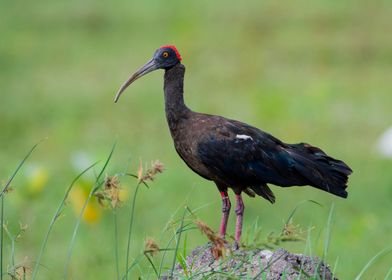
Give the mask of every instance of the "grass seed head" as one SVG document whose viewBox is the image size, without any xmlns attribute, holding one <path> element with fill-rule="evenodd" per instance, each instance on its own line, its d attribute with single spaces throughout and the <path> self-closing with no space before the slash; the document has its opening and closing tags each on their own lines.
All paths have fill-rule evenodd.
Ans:
<svg viewBox="0 0 392 280">
<path fill-rule="evenodd" d="M 285 237 L 294 239 L 302 240 L 303 231 L 300 226 L 300 225 L 297 224 L 297 225 L 293 223 L 292 219 L 291 219 L 286 223 L 284 224 L 281 235 Z"/>
<path fill-rule="evenodd" d="M 11 269 L 8 273 L 8 274 L 11 278 L 11 279 L 15 280 L 30 279 L 30 278 L 32 271 L 31 267 L 28 264 L 29 262 L 27 257 L 25 257 L 22 263 L 18 264 L 11 268 Z"/>
<path fill-rule="evenodd" d="M 106 175 L 104 183 L 104 190 L 102 191 L 97 192 L 94 194 L 97 198 L 99 204 L 103 207 L 105 207 L 105 201 L 109 202 L 110 203 L 112 208 L 116 208 L 120 206 L 121 202 L 120 195 L 120 182 L 118 176 L 110 176 Z"/>
<path fill-rule="evenodd" d="M 154 239 L 150 237 L 147 237 L 146 241 L 145 239 L 144 253 L 151 253 L 149 254 L 154 255 L 158 253 L 160 249 L 158 245 Z"/>
<path fill-rule="evenodd" d="M 144 175 L 142 175 L 143 171 L 141 164 L 140 164 L 138 172 L 138 177 L 140 182 L 142 182 L 153 181 L 158 173 L 162 173 L 164 170 L 164 166 L 159 160 L 155 160 L 155 161 L 151 163 L 151 167 L 148 169 Z"/>
<path fill-rule="evenodd" d="M 105 188 L 106 189 L 118 189 L 119 187 L 120 182 L 118 177 L 117 175 L 111 176 L 106 175 L 105 180 L 105 184 L 104 182 Z"/>
<path fill-rule="evenodd" d="M 206 235 L 209 240 L 213 243 L 212 253 L 215 259 L 218 259 L 224 256 L 225 256 L 226 251 L 227 249 L 225 245 L 226 241 L 220 236 L 215 233 L 207 224 L 200 220 L 193 221 L 198 227 L 204 235 Z"/>
<path fill-rule="evenodd" d="M 31 273 L 31 268 L 27 266 L 23 265 L 19 265 L 15 270 L 15 275 L 14 273 L 13 278 L 18 280 L 27 279 L 27 278 Z"/>
</svg>

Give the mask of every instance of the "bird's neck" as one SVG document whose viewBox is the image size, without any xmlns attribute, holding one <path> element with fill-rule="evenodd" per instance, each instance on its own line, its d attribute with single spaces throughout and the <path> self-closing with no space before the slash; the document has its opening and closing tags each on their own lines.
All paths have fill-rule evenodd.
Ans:
<svg viewBox="0 0 392 280">
<path fill-rule="evenodd" d="M 190 112 L 189 108 L 185 105 L 184 100 L 183 94 L 184 92 L 183 87 L 185 68 L 182 64 L 178 64 L 173 67 L 165 71 L 164 80 L 164 88 L 165 106 L 166 116 L 172 135 L 176 132 L 178 124 L 182 119 L 186 118 L 189 112 Z"/>
</svg>

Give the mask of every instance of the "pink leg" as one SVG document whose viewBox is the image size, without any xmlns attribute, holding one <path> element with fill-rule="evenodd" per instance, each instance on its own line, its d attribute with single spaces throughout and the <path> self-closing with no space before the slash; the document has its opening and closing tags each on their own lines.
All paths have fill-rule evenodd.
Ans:
<svg viewBox="0 0 392 280">
<path fill-rule="evenodd" d="M 222 199 L 222 216 L 220 228 L 220 235 L 224 238 L 226 234 L 227 224 L 231 207 L 231 205 L 229 197 L 227 193 L 227 191 L 224 191 L 220 192 Z"/>
<path fill-rule="evenodd" d="M 241 194 L 236 194 L 236 207 L 235 211 L 237 216 L 236 222 L 235 237 L 235 249 L 238 249 L 239 247 L 242 230 L 243 214 L 244 210 L 244 206 Z"/>
</svg>

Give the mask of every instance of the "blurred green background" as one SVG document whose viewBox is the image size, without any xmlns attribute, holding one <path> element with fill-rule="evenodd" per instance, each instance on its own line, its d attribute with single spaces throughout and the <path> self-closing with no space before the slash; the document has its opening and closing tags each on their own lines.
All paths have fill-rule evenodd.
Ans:
<svg viewBox="0 0 392 280">
<path fill-rule="evenodd" d="M 354 171 L 349 184 L 349 198 L 344 200 L 308 187 L 284 189 L 273 187 L 278 200 L 273 206 L 261 199 L 245 199 L 245 230 L 258 218 L 264 234 L 279 230 L 287 217 L 300 201 L 311 199 L 320 202 L 324 207 L 306 204 L 299 209 L 293 221 L 305 228 L 313 226 L 314 254 L 321 256 L 329 209 L 334 203 L 334 212 L 327 260 L 342 279 L 353 279 L 376 253 L 392 245 L 392 160 L 382 158 L 376 151 L 377 138 L 392 122 L 392 5 L 390 1 L 222 1 L 47 1 L 5 1 L 0 2 L 0 153 L 0 179 L 5 181 L 32 145 L 46 137 L 11 186 L 16 190 L 7 196 L 5 206 L 7 226 L 15 234 L 20 222 L 30 226 L 16 244 L 16 261 L 33 262 L 53 214 L 67 187 L 85 164 L 106 158 L 114 141 L 118 144 L 107 174 L 127 171 L 136 172 L 140 158 L 146 163 L 159 158 L 165 165 L 166 170 L 149 189 L 141 189 L 137 202 L 132 257 L 141 253 L 144 238 L 151 236 L 164 244 L 163 229 L 173 214 L 185 204 L 193 209 L 204 206 L 196 215 L 216 229 L 220 219 L 220 198 L 215 186 L 190 171 L 175 152 L 164 115 L 162 84 L 162 72 L 158 71 L 136 82 L 123 96 L 118 104 L 113 103 L 114 94 L 127 76 L 148 60 L 159 46 L 170 43 L 177 46 L 187 68 L 185 82 L 186 102 L 193 110 L 222 115 L 252 124 L 290 143 L 305 141 L 322 148 L 331 155 L 347 162 Z M 113 279 L 115 275 L 113 240 L 113 223 L 110 211 L 102 211 L 91 222 L 84 221 L 79 232 L 71 262 L 71 279 Z M 75 218 L 70 201 L 49 240 L 38 279 L 61 279 Z M 376 262 L 365 275 L 365 279 L 383 279 L 391 267 L 392 255 L 387 255 Z M 119 213 L 121 270 L 123 266 L 129 205 L 125 204 Z M 205 237 L 195 231 L 188 234 L 188 247 L 192 248 L 206 241 Z M 290 250 L 302 253 L 306 243 L 284 244 Z M 132 192 L 135 184 L 133 180 L 123 180 L 123 187 Z M 5 239 L 5 265 L 9 263 L 9 240 Z M 146 270 L 143 266 L 132 271 L 135 276 L 143 275 Z M 234 219 L 232 214 L 229 231 L 233 233 Z"/>
</svg>

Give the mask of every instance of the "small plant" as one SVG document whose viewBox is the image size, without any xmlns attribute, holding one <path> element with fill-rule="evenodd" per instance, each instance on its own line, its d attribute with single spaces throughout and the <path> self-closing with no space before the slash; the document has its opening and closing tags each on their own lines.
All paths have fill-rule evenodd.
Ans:
<svg viewBox="0 0 392 280">
<path fill-rule="evenodd" d="M 294 223 L 294 218 L 295 214 L 301 205 L 308 202 L 321 206 L 320 204 L 314 201 L 303 201 L 298 204 L 289 215 L 283 225 L 281 230 L 277 233 L 273 231 L 269 233 L 265 238 L 263 235 L 263 229 L 259 225 L 257 218 L 253 223 L 247 230 L 243 238 L 242 247 L 247 249 L 262 248 L 264 247 L 269 249 L 273 249 L 285 242 L 299 242 L 306 241 L 306 236 L 310 230 L 314 228 L 309 228 L 306 230 L 302 229 L 300 225 Z"/>
<path fill-rule="evenodd" d="M 227 246 L 226 245 L 227 242 L 220 236 L 213 231 L 207 224 L 200 220 L 195 220 L 194 222 L 203 234 L 207 236 L 207 237 L 213 244 L 212 253 L 215 259 L 218 259 L 224 256 L 226 256 L 226 252 L 229 250 Z"/>
<path fill-rule="evenodd" d="M 154 160 L 156 161 L 151 162 L 151 166 L 144 172 L 143 171 L 142 163 L 140 163 L 138 171 L 138 176 L 137 176 L 139 183 L 145 183 L 154 181 L 154 180 L 157 175 L 158 174 L 163 172 L 164 171 L 164 167 L 162 163 L 158 160 Z"/>
<path fill-rule="evenodd" d="M 100 191 L 95 192 L 94 194 L 96 197 L 99 203 L 102 207 L 106 207 L 105 203 L 109 203 L 111 208 L 114 209 L 120 207 L 122 202 L 120 198 L 120 192 L 121 190 L 120 183 L 119 179 L 117 175 L 111 176 L 106 175 L 104 182 L 104 189 Z"/>
<path fill-rule="evenodd" d="M 163 164 L 157 160 L 151 163 L 151 167 L 147 169 L 145 173 L 143 171 L 142 163 L 140 163 L 137 175 L 136 177 L 134 174 L 126 174 L 126 175 L 137 178 L 138 182 L 134 192 L 133 199 L 131 205 L 131 209 L 129 223 L 128 235 L 126 255 L 125 279 L 128 279 L 128 275 L 130 270 L 134 267 L 134 264 L 129 264 L 130 253 L 131 241 L 133 226 L 135 210 L 136 200 L 139 188 L 141 184 L 145 185 L 148 189 L 148 183 L 146 182 L 153 181 L 158 173 L 162 173 L 164 169 Z"/>
<path fill-rule="evenodd" d="M 19 164 L 5 184 L 0 193 L 0 207 L 1 211 L 0 216 L 0 228 L 1 226 L 0 233 L 0 279 L 2 279 L 4 274 L 3 267 L 3 256 L 4 242 L 5 220 L 5 206 L 4 208 L 5 200 L 5 195 L 11 192 L 14 188 L 11 188 L 11 184 L 14 179 L 20 170 L 27 160 L 31 155 L 36 148 L 42 141 L 34 145 L 25 156 Z M 12 247 L 11 254 L 11 264 L 14 264 L 15 238 L 11 238 Z M 14 272 L 6 272 L 12 275 L 20 275 L 16 274 L 15 265 L 14 267 Z M 21 231 L 22 233 L 22 226 Z M 18 272 L 19 274 L 19 269 Z"/>
<path fill-rule="evenodd" d="M 157 160 L 146 166 L 140 164 L 135 174 L 131 173 L 117 173 L 111 176 L 107 170 L 115 149 L 114 144 L 108 156 L 101 167 L 95 179 L 87 184 L 87 195 L 84 197 L 75 222 L 65 262 L 63 278 L 68 279 L 73 249 L 85 211 L 91 201 L 102 206 L 101 211 L 107 210 L 113 217 L 113 230 L 114 238 L 113 249 L 115 260 L 113 267 L 116 272 L 116 279 L 133 279 L 135 273 L 134 269 L 138 267 L 140 279 L 160 278 L 164 275 L 177 276 L 177 271 L 176 267 L 180 266 L 186 279 L 194 279 L 220 277 L 231 279 L 239 279 L 234 272 L 242 268 L 242 264 L 250 260 L 244 259 L 228 269 L 224 269 L 230 260 L 229 256 L 232 252 L 226 241 L 202 220 L 187 206 L 181 206 L 172 216 L 162 234 L 169 234 L 166 246 L 162 245 L 162 240 L 149 237 L 145 238 L 144 249 L 140 252 L 135 252 L 133 241 L 134 222 L 136 218 L 135 208 L 141 184 L 149 189 L 149 183 L 153 182 L 164 169 L 163 164 Z M 7 277 L 12 280 L 31 279 L 40 279 L 39 272 L 42 265 L 41 261 L 46 249 L 49 238 L 57 221 L 64 215 L 71 192 L 86 173 L 96 167 L 98 163 L 94 163 L 81 172 L 71 183 L 66 190 L 50 221 L 35 262 L 26 257 L 18 261 L 16 251 L 18 243 L 22 236 L 28 234 L 28 227 L 24 224 L 20 224 L 18 229 L 12 229 L 6 221 L 6 199 L 16 188 L 12 184 L 14 178 L 35 149 L 36 144 L 22 160 L 8 180 L 4 183 L 0 193 L 0 240 L 1 244 L 0 253 L 0 262 L 1 266 L 0 279 Z M 247 250 L 254 248 L 275 248 L 287 242 L 306 242 L 304 254 L 312 255 L 311 238 L 311 233 L 314 228 L 310 226 L 304 231 L 294 220 L 295 213 L 305 201 L 298 204 L 283 223 L 281 230 L 264 235 L 265 229 L 261 229 L 257 219 L 250 227 L 244 235 L 242 247 Z M 215 260 L 219 259 L 220 265 L 215 271 L 206 273 L 196 270 L 193 262 L 188 260 L 190 231 L 200 230 L 212 244 L 211 252 Z M 135 186 L 129 197 L 129 203 L 130 209 L 128 219 L 129 223 L 126 238 L 127 246 L 121 252 L 119 244 L 119 232 L 121 228 L 118 222 L 117 214 L 125 209 L 128 203 L 124 196 L 125 190 L 129 189 L 122 184 L 126 177 L 134 178 Z M 333 217 L 333 206 L 329 213 L 323 245 L 323 260 L 327 259 L 330 240 Z M 355 279 L 360 280 L 368 269 L 382 257 L 391 252 L 391 247 L 382 250 L 367 262 Z M 3 250 L 6 241 L 10 246 L 10 254 L 6 267 L 4 263 Z M 259 275 L 260 279 L 267 279 L 270 264 L 261 269 Z M 308 276 L 300 266 L 299 270 L 304 279 L 321 279 L 314 276 Z M 242 279 L 254 279 L 250 272 L 244 271 Z M 124 256 L 125 269 L 120 271 L 120 260 Z M 392 268 L 386 274 L 385 280 L 392 274 Z M 282 279 L 287 278 L 288 274 L 283 271 Z M 321 205 L 316 202 L 309 201 L 314 204 Z"/>
</svg>

